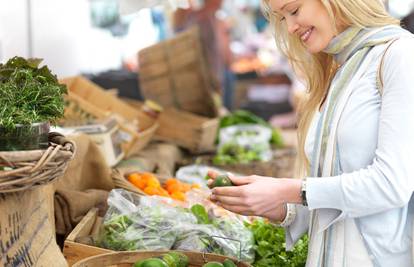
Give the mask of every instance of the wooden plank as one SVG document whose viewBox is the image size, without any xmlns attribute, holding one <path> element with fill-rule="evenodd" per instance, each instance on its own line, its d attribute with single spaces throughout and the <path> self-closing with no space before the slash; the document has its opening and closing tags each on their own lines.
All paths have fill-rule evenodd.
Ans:
<svg viewBox="0 0 414 267">
<path fill-rule="evenodd" d="M 89 235 L 95 223 L 97 217 L 98 209 L 94 208 L 89 211 L 68 236 L 66 240 L 73 241 L 75 241 L 77 237 L 80 237 Z"/>
<path fill-rule="evenodd" d="M 64 245 L 63 252 L 64 255 L 67 261 L 69 266 L 71 266 L 77 262 L 84 259 L 89 257 L 106 253 L 112 252 L 111 250 L 95 247 L 67 240 Z"/>
<path fill-rule="evenodd" d="M 68 236 L 64 243 L 63 253 L 65 257 L 68 262 L 69 266 L 71 266 L 78 261 L 88 257 L 110 252 L 112 251 L 109 250 L 80 243 L 76 242 L 77 240 L 85 237 L 92 236 L 96 234 L 102 222 L 102 218 L 98 217 L 98 208 L 94 208 L 89 211 Z"/>
</svg>

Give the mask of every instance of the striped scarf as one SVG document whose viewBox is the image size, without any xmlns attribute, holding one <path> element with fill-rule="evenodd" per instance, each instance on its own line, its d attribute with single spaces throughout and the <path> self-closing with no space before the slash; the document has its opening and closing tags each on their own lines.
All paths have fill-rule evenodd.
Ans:
<svg viewBox="0 0 414 267">
<path fill-rule="evenodd" d="M 369 28 L 363 29 L 354 27 L 350 27 L 332 40 L 324 52 L 333 55 L 336 61 L 340 66 L 332 82 L 320 117 L 318 121 L 311 164 L 311 177 L 326 177 L 339 175 L 341 172 L 337 153 L 336 132 L 342 112 L 352 91 L 352 86 L 349 86 L 350 81 L 357 78 L 360 68 L 367 68 L 364 65 L 364 60 L 373 47 L 377 45 L 384 44 L 407 33 L 406 31 L 397 26 L 387 26 L 378 28 Z M 340 211 L 332 209 L 324 209 L 311 211 L 309 234 L 310 234 L 310 251 L 308 265 L 312 267 L 329 266 L 336 266 L 330 259 L 330 241 L 332 238 L 332 228 L 331 222 L 340 215 Z"/>
</svg>

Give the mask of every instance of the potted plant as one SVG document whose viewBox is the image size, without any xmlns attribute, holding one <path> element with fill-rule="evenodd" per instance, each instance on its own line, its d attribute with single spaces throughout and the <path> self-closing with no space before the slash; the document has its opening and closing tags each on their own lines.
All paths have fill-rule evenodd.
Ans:
<svg viewBox="0 0 414 267">
<path fill-rule="evenodd" d="M 13 57 L 4 64 L 0 64 L 0 151 L 8 151 L 42 149 L 48 147 L 48 135 L 50 123 L 55 123 L 57 119 L 62 118 L 64 111 L 64 102 L 63 95 L 67 90 L 65 85 L 59 84 L 56 76 L 51 73 L 47 66 L 39 67 L 41 59 L 25 59 L 21 57 Z"/>
</svg>

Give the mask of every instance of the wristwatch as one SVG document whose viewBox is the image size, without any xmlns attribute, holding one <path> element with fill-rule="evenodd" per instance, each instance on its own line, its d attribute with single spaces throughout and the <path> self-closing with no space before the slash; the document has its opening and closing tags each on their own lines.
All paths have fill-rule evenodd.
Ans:
<svg viewBox="0 0 414 267">
<path fill-rule="evenodd" d="M 303 181 L 302 179 L 301 189 L 301 193 L 302 205 L 304 206 L 308 206 L 306 195 L 306 179 L 304 179 Z"/>
</svg>

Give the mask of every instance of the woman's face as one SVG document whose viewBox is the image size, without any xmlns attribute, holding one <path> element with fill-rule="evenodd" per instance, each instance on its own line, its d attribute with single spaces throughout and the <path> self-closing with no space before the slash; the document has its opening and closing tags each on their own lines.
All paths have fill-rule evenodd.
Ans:
<svg viewBox="0 0 414 267">
<path fill-rule="evenodd" d="M 332 39 L 337 33 L 337 31 L 331 21 L 327 11 L 320 0 L 269 0 L 272 10 L 278 14 L 281 18 L 280 23 L 285 23 L 290 34 L 295 35 L 300 39 L 307 48 L 310 53 L 317 53 L 326 48 Z"/>
</svg>

